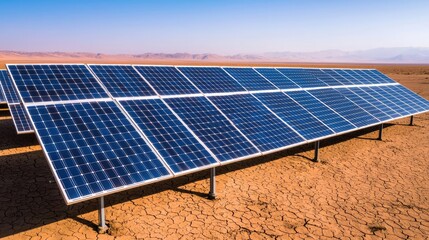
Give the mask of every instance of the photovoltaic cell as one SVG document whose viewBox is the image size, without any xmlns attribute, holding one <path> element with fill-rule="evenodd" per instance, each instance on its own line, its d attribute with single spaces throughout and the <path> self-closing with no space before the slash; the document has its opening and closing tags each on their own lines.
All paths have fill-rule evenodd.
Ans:
<svg viewBox="0 0 429 240">
<path fill-rule="evenodd" d="M 343 70 L 344 72 L 348 74 L 352 77 L 358 81 L 362 84 L 371 84 L 374 82 L 368 76 L 364 76 L 359 73 L 358 70 Z"/>
<path fill-rule="evenodd" d="M 323 87 L 328 86 L 328 85 L 315 77 L 308 69 L 288 68 L 277 68 L 277 70 L 290 79 L 295 83 L 301 87 L 304 88 L 319 87 Z"/>
<path fill-rule="evenodd" d="M 378 120 L 358 106 L 351 101 L 347 99 L 339 93 L 333 89 L 321 89 L 317 90 L 308 91 L 313 95 L 331 108 L 356 126 L 361 127 L 379 122 Z"/>
<path fill-rule="evenodd" d="M 224 68 L 225 72 L 226 71 L 235 79 L 245 88 L 250 91 L 267 90 L 276 90 L 277 88 L 263 77 L 254 70 L 255 69 L 249 68 Z"/>
<path fill-rule="evenodd" d="M 198 89 L 178 71 L 175 67 L 163 66 L 134 66 L 137 70 L 150 84 L 160 95 L 168 95 L 191 94 L 195 94 L 200 93 Z"/>
<path fill-rule="evenodd" d="M 355 81 L 350 81 L 349 78 L 346 78 L 342 75 L 338 73 L 338 70 L 330 69 L 323 69 L 323 72 L 329 75 L 335 79 L 337 81 L 344 85 L 354 85 L 355 83 Z"/>
<path fill-rule="evenodd" d="M 412 96 L 407 94 L 407 93 L 401 91 L 395 86 L 384 86 L 380 88 L 390 93 L 398 99 L 408 105 L 414 110 L 413 112 L 415 113 L 426 110 L 426 108 L 422 106 L 421 102 L 420 102 Z"/>
<path fill-rule="evenodd" d="M 326 85 L 331 86 L 340 86 L 344 84 L 336 78 L 328 74 L 320 69 L 308 69 L 308 71 L 312 74 L 318 79 L 326 84 Z"/>
<path fill-rule="evenodd" d="M 7 102 L 5 97 L 4 96 L 4 95 L 2 91 L 0 91 L 0 103 L 6 103 Z M 2 88 L 1 83 L 0 84 L 0 88 Z"/>
<path fill-rule="evenodd" d="M 386 96 L 388 96 L 389 99 L 394 102 L 398 105 L 400 106 L 408 112 L 408 114 L 412 114 L 418 112 L 414 107 L 414 103 L 408 99 L 403 97 L 404 96 L 396 92 L 392 89 L 387 87 L 373 87 L 377 92 Z"/>
<path fill-rule="evenodd" d="M 285 94 L 293 99 L 315 116 L 326 125 L 332 129 L 337 133 L 344 132 L 356 128 L 356 127 L 335 112 L 333 110 L 326 106 L 316 98 L 311 95 L 306 91 L 295 91 L 293 92 L 285 92 Z"/>
<path fill-rule="evenodd" d="M 383 74 L 379 71 L 374 69 L 370 70 L 367 70 L 366 73 L 370 75 L 374 78 L 378 80 L 379 82 L 384 83 L 395 83 L 395 81 Z"/>
<path fill-rule="evenodd" d="M 363 83 L 360 79 L 359 80 L 360 76 L 354 73 L 353 70 L 347 69 L 333 69 L 327 72 L 333 75 L 335 72 L 336 76 L 343 78 L 341 79 L 346 79 L 344 80 L 350 84 L 348 85 L 356 85 L 363 84 Z"/>
<path fill-rule="evenodd" d="M 156 96 L 156 94 L 146 81 L 145 82 L 133 67 L 128 65 L 88 65 L 91 69 L 100 80 L 114 98 L 125 97 L 152 96 Z"/>
<path fill-rule="evenodd" d="M 204 93 L 211 93 L 234 92 L 245 92 L 246 90 L 235 80 L 228 75 L 222 68 L 218 67 L 179 67 L 178 69 L 192 82 Z"/>
<path fill-rule="evenodd" d="M 365 91 L 360 88 L 350 88 L 349 90 L 360 96 L 360 97 L 364 99 L 376 107 L 381 111 L 387 115 L 388 115 L 390 119 L 393 119 L 401 116 L 402 115 L 397 112 L 390 106 L 384 103 L 375 97 L 369 94 Z M 366 89 L 369 87 L 366 87 L 362 89 Z"/>
<path fill-rule="evenodd" d="M 292 89 L 301 88 L 291 80 L 279 72 L 279 71 L 274 68 L 256 68 L 255 70 L 261 74 L 278 88 L 281 89 Z"/>
<path fill-rule="evenodd" d="M 308 140 L 315 139 L 333 134 L 335 133 L 331 130 L 320 121 L 292 99 L 286 95 L 280 92 L 281 93 L 263 93 L 253 94 L 258 99 L 276 114 L 284 121 L 288 123 L 291 127 L 301 134 L 302 136 Z"/>
<path fill-rule="evenodd" d="M 95 102 L 64 104 L 28 106 L 28 110 L 46 154 L 55 172 L 68 203 L 72 203 L 79 200 L 97 197 L 119 189 L 140 185 L 170 175 L 168 171 L 148 145 L 115 103 L 110 102 Z"/>
<path fill-rule="evenodd" d="M 355 93 L 350 89 L 344 88 L 338 88 L 340 89 L 335 89 L 348 99 L 369 113 L 377 119 L 381 121 L 384 121 L 390 119 L 390 116 L 385 113 L 369 102 Z"/>
<path fill-rule="evenodd" d="M 6 70 L 0 70 L 0 83 L 3 94 L 7 103 L 11 104 L 12 103 L 20 103 L 19 97 L 10 77 L 9 76 Z"/>
<path fill-rule="evenodd" d="M 31 122 L 24 108 L 25 107 L 20 104 L 10 104 L 9 107 L 10 112 L 16 129 L 18 134 L 34 132 L 32 127 Z"/>
<path fill-rule="evenodd" d="M 172 170 L 176 173 L 199 168 L 218 163 L 203 146 L 180 121 L 169 108 L 165 105 L 161 99 L 152 99 L 150 100 L 140 100 L 120 101 L 120 104 L 125 108 L 127 112 L 142 130 Z"/>
<path fill-rule="evenodd" d="M 102 87 L 92 75 L 85 65 L 8 65 L 9 71 L 20 93 L 24 103 L 56 101 L 81 100 L 104 98 L 109 97 Z"/>
<path fill-rule="evenodd" d="M 397 85 L 393 86 L 390 86 L 394 89 L 417 102 L 421 107 L 424 110 L 428 110 L 429 108 L 429 101 L 422 97 L 412 91 L 401 85 Z"/>
<path fill-rule="evenodd" d="M 296 133 L 289 127 L 266 108 L 255 98 L 249 94 L 239 94 L 241 95 L 219 96 L 214 96 L 209 98 L 254 144 L 263 152 L 284 147 L 305 141 L 305 140 Z"/>
<path fill-rule="evenodd" d="M 391 108 L 401 116 L 404 116 L 409 114 L 409 112 L 402 107 L 401 108 L 402 103 L 399 105 L 398 104 L 396 100 L 390 99 L 389 100 L 389 95 L 386 94 L 377 90 L 373 87 L 367 87 L 363 88 L 360 88 L 364 91 Z"/>
<path fill-rule="evenodd" d="M 166 103 L 173 109 L 185 123 L 197 136 L 215 155 L 220 161 L 228 161 L 259 153 L 259 152 L 215 107 L 204 97 L 187 97 L 183 98 L 173 98 L 165 99 Z"/>
<path fill-rule="evenodd" d="M 368 84 L 377 84 L 382 83 L 382 82 L 370 75 L 368 70 L 354 70 L 355 72 L 363 78 L 365 78 L 367 82 L 365 83 Z"/>
</svg>

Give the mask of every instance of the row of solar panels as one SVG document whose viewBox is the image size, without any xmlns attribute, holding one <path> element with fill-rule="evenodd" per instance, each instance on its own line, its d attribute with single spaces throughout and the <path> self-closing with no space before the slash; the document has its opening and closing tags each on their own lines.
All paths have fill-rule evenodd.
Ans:
<svg viewBox="0 0 429 240">
<path fill-rule="evenodd" d="M 306 81 L 295 80 L 297 88 L 283 88 L 279 91 L 262 87 L 261 80 L 250 77 L 247 84 L 245 75 L 240 82 L 235 72 L 256 72 L 251 68 L 224 69 L 213 67 L 187 67 L 185 71 L 180 67 L 144 67 L 152 70 L 152 81 L 145 72 L 144 78 L 130 66 L 90 66 L 99 79 L 95 78 L 84 65 L 8 65 L 9 69 L 44 150 L 68 204 L 171 177 L 236 161 L 283 149 L 402 117 L 429 111 L 429 102 L 390 79 L 384 83 L 366 81 L 348 78 L 353 84 L 315 87 L 312 80 L 312 88 L 298 86 Z M 159 94 L 163 88 L 174 93 L 169 97 L 153 95 L 146 89 L 152 89 Z M 231 85 L 234 81 L 240 87 L 259 86 L 254 92 L 243 91 Z M 194 88 L 203 89 L 204 95 L 188 91 Z M 218 87 L 218 81 L 224 91 L 215 93 L 210 91 Z M 102 74 L 98 71 L 97 67 L 111 69 Z M 224 80 L 210 76 L 214 71 L 218 77 L 224 75 Z M 264 71 L 281 72 L 275 69 L 265 67 Z M 148 84 L 151 88 L 142 88 L 142 83 Z M 269 78 L 262 77 L 267 82 L 275 82 Z"/>
<path fill-rule="evenodd" d="M 172 67 L 166 66 L 88 65 L 114 98 L 127 97 L 161 96 L 190 94 L 236 92 L 266 90 L 280 90 L 333 86 L 392 83 L 395 82 L 375 70 L 330 69 L 272 68 L 231 68 L 209 67 Z M 91 98 L 108 97 L 84 65 L 13 65 L 9 69 L 15 76 L 16 83 L 19 88 L 30 88 L 28 93 L 23 93 L 23 102 L 60 101 L 81 99 L 86 97 Z M 0 82 L 4 87 L 0 94 L 4 94 L 10 109 L 18 134 L 34 132 L 13 84 L 7 75 L 7 71 L 0 71 Z M 85 81 L 79 82 L 70 82 L 58 81 L 51 83 L 47 89 L 40 85 L 41 81 L 48 79 L 54 79 L 58 76 L 64 79 L 79 78 Z M 82 93 L 76 90 L 83 86 Z M 34 84 L 29 87 L 29 82 Z"/>
</svg>

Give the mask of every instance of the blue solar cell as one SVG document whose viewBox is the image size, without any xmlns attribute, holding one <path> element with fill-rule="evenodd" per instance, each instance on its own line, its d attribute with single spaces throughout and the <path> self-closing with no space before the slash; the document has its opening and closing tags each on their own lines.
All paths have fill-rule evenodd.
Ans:
<svg viewBox="0 0 429 240">
<path fill-rule="evenodd" d="M 409 112 L 399 105 L 402 105 L 402 103 L 398 103 L 394 100 L 389 98 L 391 97 L 390 96 L 382 92 L 378 91 L 373 87 L 364 87 L 366 88 L 361 88 L 361 89 L 375 98 L 381 102 L 388 106 L 396 112 L 401 116 L 404 116 L 409 114 Z"/>
<path fill-rule="evenodd" d="M 46 105 L 29 106 L 28 109 L 40 140 L 59 181 L 67 202 L 72 203 L 81 199 L 94 198 L 116 190 L 139 185 L 171 175 L 135 128 L 114 102 L 90 102 L 84 103 Z"/>
<path fill-rule="evenodd" d="M 277 69 L 273 68 L 256 68 L 255 70 L 261 74 L 278 88 L 281 89 L 293 89 L 300 88 L 298 85 L 288 78 L 279 72 Z"/>
<path fill-rule="evenodd" d="M 315 116 L 326 125 L 337 133 L 344 132 L 356 128 L 356 127 L 331 109 L 325 105 L 316 98 L 311 95 L 305 91 L 295 91 L 291 92 L 284 93 L 293 99 Z"/>
<path fill-rule="evenodd" d="M 298 85 L 303 88 L 319 87 L 323 87 L 328 86 L 328 85 L 317 78 L 307 69 L 289 68 L 277 68 L 278 72 L 279 71 L 288 78 Z"/>
<path fill-rule="evenodd" d="M 361 77 L 366 79 L 366 84 L 375 84 L 384 83 L 380 81 L 376 78 L 375 78 L 369 74 L 369 70 L 354 70 L 357 74 L 361 76 Z"/>
<path fill-rule="evenodd" d="M 307 70 L 321 81 L 325 83 L 326 85 L 331 86 L 338 86 L 343 85 L 343 83 L 329 74 L 328 75 L 325 71 L 327 70 L 322 71 L 321 69 L 309 69 Z"/>
<path fill-rule="evenodd" d="M 208 97 L 237 127 L 239 129 L 263 152 L 276 149 L 306 141 L 278 118 L 265 107 L 255 98 L 251 95 L 247 94 L 239 94 L 241 95 L 219 96 Z"/>
<path fill-rule="evenodd" d="M 25 107 L 20 104 L 10 104 L 9 107 L 10 112 L 16 129 L 18 134 L 34 132 L 29 118 L 24 108 Z"/>
<path fill-rule="evenodd" d="M 135 68 L 149 83 L 160 95 L 168 95 L 191 94 L 195 94 L 200 93 L 198 89 L 187 79 L 174 67 L 162 66 L 135 66 Z"/>
<path fill-rule="evenodd" d="M 215 155 L 220 161 L 228 161 L 258 153 L 260 153 L 215 107 L 205 97 L 189 97 L 185 98 L 173 98 L 165 99 L 166 103 L 173 109 L 185 123 L 197 136 Z"/>
<path fill-rule="evenodd" d="M 411 100 L 405 97 L 400 93 L 396 92 L 395 90 L 388 87 L 389 86 L 385 86 L 383 87 L 374 87 L 374 89 L 380 93 L 388 96 L 391 101 L 393 101 L 399 105 L 404 109 L 410 114 L 416 113 L 420 111 L 415 108 L 417 104 L 416 104 Z"/>
<path fill-rule="evenodd" d="M 175 173 L 179 173 L 185 171 L 199 168 L 218 163 L 203 146 L 181 122 L 174 114 L 164 103 L 161 99 L 152 99 L 150 100 L 139 100 L 121 101 L 120 104 L 125 108 L 128 113 L 137 124 L 170 167 Z"/>
<path fill-rule="evenodd" d="M 349 85 L 354 85 L 365 84 L 361 81 L 361 77 L 352 70 L 348 69 L 333 69 L 335 70 L 331 70 L 336 73 L 338 77 L 339 76 L 346 80 L 345 81 L 349 82 Z"/>
<path fill-rule="evenodd" d="M 329 75 L 339 82 L 343 84 L 344 85 L 353 85 L 357 82 L 355 81 L 351 81 L 350 78 L 345 77 L 339 73 L 339 70 L 329 69 L 323 69 L 323 72 Z"/>
<path fill-rule="evenodd" d="M 7 103 L 11 104 L 12 103 L 20 103 L 19 97 L 11 79 L 8 74 L 6 70 L 0 70 L 0 85 L 4 96 Z"/>
<path fill-rule="evenodd" d="M 314 90 L 310 91 L 310 93 L 331 108 L 339 114 L 358 127 L 362 127 L 373 124 L 379 122 L 377 119 L 354 103 L 343 96 L 338 92 L 333 89 L 321 89 L 319 90 Z"/>
<path fill-rule="evenodd" d="M 367 70 L 366 73 L 368 74 L 379 81 L 379 82 L 384 83 L 396 83 L 395 81 L 378 71 L 378 70 L 373 69 L 371 70 Z"/>
<path fill-rule="evenodd" d="M 86 67 L 85 65 L 8 65 L 9 72 L 13 78 L 24 103 L 55 101 L 80 100 L 104 98 L 108 98 L 108 95 Z"/>
<path fill-rule="evenodd" d="M 226 73 L 222 68 L 216 67 L 179 67 L 178 69 L 192 82 L 204 93 L 234 92 L 245 92 L 246 90 L 235 80 Z"/>
<path fill-rule="evenodd" d="M 339 92 L 344 96 L 357 105 L 369 113 L 377 119 L 381 121 L 384 121 L 390 119 L 390 116 L 385 113 L 359 95 L 352 91 L 353 88 L 348 89 L 346 88 L 338 88 L 340 89 L 335 89 Z"/>
<path fill-rule="evenodd" d="M 258 99 L 272 111 L 284 121 L 308 140 L 324 137 L 335 133 L 325 125 L 291 98 L 280 92 L 281 93 L 260 93 L 253 95 Z"/>
<path fill-rule="evenodd" d="M 225 72 L 226 71 L 234 78 L 245 88 L 250 91 L 265 90 L 275 90 L 277 89 L 273 84 L 268 81 L 252 68 L 224 68 Z"/>
<path fill-rule="evenodd" d="M 124 65 L 88 65 L 104 85 L 113 97 L 117 98 L 122 97 L 154 96 L 156 95 L 155 91 L 150 87 L 148 83 L 144 80 L 132 66 Z"/>
<path fill-rule="evenodd" d="M 429 108 L 429 101 L 415 93 L 405 87 L 401 85 L 394 85 L 396 86 L 391 86 L 392 88 L 401 93 L 405 96 L 409 98 L 414 100 L 417 104 L 418 103 L 422 110 L 428 110 Z"/>
<path fill-rule="evenodd" d="M 397 112 L 390 106 L 377 99 L 376 96 L 373 96 L 362 89 L 368 89 L 368 87 L 364 87 L 366 88 L 350 88 L 350 92 L 351 91 L 358 95 L 379 109 L 384 113 L 388 115 L 390 119 L 396 118 L 401 116 L 402 115 Z"/>
<path fill-rule="evenodd" d="M 2 87 L 0 82 L 0 103 L 6 103 L 7 102 L 5 97 L 4 96 L 3 92 L 1 90 Z"/>
<path fill-rule="evenodd" d="M 355 79 L 361 84 L 372 84 L 372 81 L 368 76 L 362 75 L 359 73 L 359 70 L 353 70 L 349 69 L 351 70 L 343 70 L 345 73 L 349 75 Z"/>
</svg>

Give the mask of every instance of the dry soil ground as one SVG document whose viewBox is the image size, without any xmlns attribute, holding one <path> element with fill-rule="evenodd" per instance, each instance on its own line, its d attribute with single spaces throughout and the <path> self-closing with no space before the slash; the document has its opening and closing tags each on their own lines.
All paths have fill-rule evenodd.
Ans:
<svg viewBox="0 0 429 240">
<path fill-rule="evenodd" d="M 217 183 L 218 198 L 213 201 L 206 198 L 209 184 L 207 171 L 105 197 L 107 206 L 106 212 L 111 231 L 107 234 L 99 234 L 95 231 L 97 220 L 97 201 L 90 201 L 70 206 L 65 205 L 39 145 L 34 135 L 16 135 L 12 121 L 7 110 L 0 110 L 0 239 L 111 239 L 115 237 L 122 239 L 296 239 L 308 238 L 321 239 L 339 238 L 344 239 L 428 239 L 429 232 L 429 113 L 416 116 L 414 126 L 408 126 L 409 119 L 402 119 L 386 125 L 383 141 L 377 141 L 377 128 L 372 128 L 322 141 L 321 163 L 309 161 L 313 156 L 312 146 L 303 146 L 272 155 L 218 168 Z M 429 99 L 429 66 L 385 66 L 375 66 L 411 89 Z"/>
</svg>

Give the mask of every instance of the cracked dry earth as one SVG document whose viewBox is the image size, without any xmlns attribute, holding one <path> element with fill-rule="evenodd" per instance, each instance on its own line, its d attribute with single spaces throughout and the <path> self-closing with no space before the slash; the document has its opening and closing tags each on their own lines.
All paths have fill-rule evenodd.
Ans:
<svg viewBox="0 0 429 240">
<path fill-rule="evenodd" d="M 154 184 L 106 197 L 106 217 L 111 229 L 107 234 L 99 234 L 95 231 L 98 218 L 97 212 L 98 202 L 94 200 L 70 206 L 65 205 L 36 138 L 32 135 L 16 136 L 12 121 L 7 111 L 0 111 L 0 238 L 11 239 L 210 239 L 378 239 L 429 239 L 429 113 L 415 116 L 415 126 L 408 126 L 409 119 L 401 119 L 385 125 L 383 141 L 377 141 L 377 128 L 372 128 L 326 140 L 321 142 L 321 163 L 314 163 L 309 160 L 314 156 L 312 146 L 305 146 L 223 167 L 217 168 L 217 199 L 212 201 L 205 198 L 209 187 L 208 171 Z"/>
</svg>

